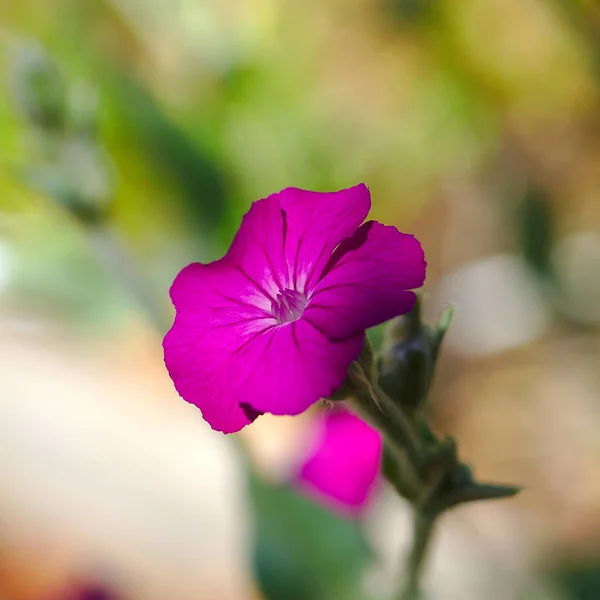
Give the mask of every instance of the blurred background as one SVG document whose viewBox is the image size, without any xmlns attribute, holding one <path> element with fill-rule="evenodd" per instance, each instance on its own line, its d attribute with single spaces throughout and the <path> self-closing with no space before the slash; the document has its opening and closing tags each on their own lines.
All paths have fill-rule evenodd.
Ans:
<svg viewBox="0 0 600 600">
<path fill-rule="evenodd" d="M 134 600 L 372 600 L 391 598 L 402 576 L 402 557 L 410 543 L 409 509 L 382 485 L 360 518 L 351 518 L 298 491 L 291 482 L 312 437 L 315 414 L 293 419 L 263 417 L 234 438 L 214 433 L 175 392 L 163 366 L 161 340 L 173 318 L 167 290 L 176 273 L 189 262 L 221 257 L 250 202 L 288 186 L 328 191 L 366 182 L 373 193 L 373 217 L 417 235 L 424 245 L 429 264 L 424 307 L 432 320 L 448 302 L 456 304 L 456 318 L 445 344 L 429 410 L 437 432 L 457 436 L 462 456 L 481 479 L 525 486 L 514 500 L 467 505 L 442 517 L 424 583 L 432 599 L 600 599 L 600 8 L 587 0 L 175 0 L 1 0 L 0 5 L 0 588 L 1 600 L 129 599 Z"/>
</svg>

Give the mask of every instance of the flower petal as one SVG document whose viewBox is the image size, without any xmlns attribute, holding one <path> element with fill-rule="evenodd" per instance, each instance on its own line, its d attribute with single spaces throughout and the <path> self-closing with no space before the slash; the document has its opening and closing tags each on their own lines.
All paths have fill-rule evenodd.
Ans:
<svg viewBox="0 0 600 600">
<path fill-rule="evenodd" d="M 178 315 L 173 326 L 164 339 L 163 343 L 165 364 L 176 389 L 182 398 L 200 409 L 203 417 L 214 430 L 229 433 L 237 432 L 252 421 L 234 399 L 228 389 L 223 385 L 225 380 L 222 376 L 222 370 L 217 367 L 211 367 L 203 362 L 204 353 L 198 353 L 198 346 L 193 338 L 192 329 Z"/>
<path fill-rule="evenodd" d="M 407 291 L 421 286 L 425 278 L 426 264 L 420 243 L 411 235 L 401 233 L 395 227 L 385 226 L 373 220 L 361 226 L 353 236 L 342 243 L 335 251 L 309 301 L 303 317 L 319 328 L 330 338 L 336 340 L 344 339 L 368 328 L 410 311 L 415 301 L 414 293 Z"/>
<path fill-rule="evenodd" d="M 299 471 L 297 481 L 300 488 L 326 502 L 333 504 L 334 508 L 356 515 L 364 508 L 371 496 L 380 467 L 382 448 L 382 438 L 378 432 L 349 411 L 343 410 L 328 410 L 321 418 L 318 438 L 314 447 Z"/>
<path fill-rule="evenodd" d="M 335 247 L 346 238 L 352 235 L 365 219 L 370 209 L 371 203 L 369 190 L 363 183 L 350 188 L 334 192 L 323 193 L 306 191 L 295 188 L 287 188 L 276 195 L 286 219 L 285 255 L 289 264 L 293 265 L 292 282 L 294 289 L 304 292 L 311 289 L 317 282 Z"/>
<path fill-rule="evenodd" d="M 284 256 L 285 234 L 285 220 L 276 194 L 253 203 L 249 211 L 244 215 L 242 222 L 227 254 L 226 259 L 241 270 L 269 300 L 269 305 L 280 290 L 290 287 L 290 268 Z"/>
<path fill-rule="evenodd" d="M 227 433 L 237 431 L 252 421 L 255 416 L 251 411 L 244 411 L 230 393 L 225 375 L 226 369 L 240 347 L 276 324 L 272 316 L 251 302 L 260 301 L 264 298 L 248 281 L 241 272 L 232 269 L 225 260 L 207 264 L 193 264 L 185 268 L 177 277 L 171 289 L 171 296 L 177 309 L 175 322 L 163 341 L 165 364 L 177 390 L 184 399 L 200 408 L 204 418 L 213 429 Z"/>
<path fill-rule="evenodd" d="M 207 318 L 228 322 L 244 317 L 251 318 L 272 316 L 270 310 L 271 302 L 247 275 L 226 258 L 208 264 L 194 263 L 189 265 L 180 271 L 170 289 L 170 296 L 177 311 L 183 310 L 201 312 Z"/>
<path fill-rule="evenodd" d="M 254 203 L 244 217 L 227 256 L 231 261 L 239 266 L 272 300 L 279 290 L 292 289 L 304 292 L 311 285 L 315 285 L 334 248 L 344 239 L 352 235 L 364 220 L 370 210 L 370 195 L 366 186 L 362 184 L 345 190 L 327 193 L 322 193 L 289 188 Z"/>
<path fill-rule="evenodd" d="M 273 328 L 251 340 L 232 360 L 227 371 L 227 377 L 234 395 L 239 403 L 246 404 L 259 411 L 280 415 L 295 415 L 304 411 L 318 400 L 329 396 L 340 387 L 346 376 L 348 366 L 360 353 L 364 336 L 362 332 L 342 342 L 333 342 L 312 325 L 302 319 Z"/>
</svg>

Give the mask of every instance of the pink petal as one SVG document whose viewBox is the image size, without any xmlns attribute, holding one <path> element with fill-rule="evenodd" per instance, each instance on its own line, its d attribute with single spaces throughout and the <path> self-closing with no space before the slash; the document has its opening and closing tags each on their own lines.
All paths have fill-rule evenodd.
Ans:
<svg viewBox="0 0 600 600">
<path fill-rule="evenodd" d="M 366 186 L 361 184 L 354 187 L 336 192 L 322 193 L 289 188 L 254 203 L 249 212 L 245 215 L 228 255 L 257 285 L 274 298 L 279 290 L 289 288 L 303 292 L 316 282 L 336 246 L 343 240 L 353 234 L 367 216 L 370 208 L 370 195 Z"/>
<path fill-rule="evenodd" d="M 199 311 L 207 318 L 226 323 L 243 318 L 271 317 L 271 300 L 227 257 L 208 264 L 194 263 L 187 266 L 178 274 L 170 290 L 171 299 L 177 311 Z"/>
<path fill-rule="evenodd" d="M 322 418 L 316 443 L 298 475 L 298 484 L 300 488 L 340 510 L 357 514 L 365 507 L 373 492 L 379 471 L 382 451 L 382 440 L 380 434 L 356 416 L 345 410 L 326 411 Z"/>
<path fill-rule="evenodd" d="M 325 269 L 323 277 L 314 290 L 303 317 L 319 328 L 332 339 L 344 339 L 368 328 L 410 311 L 415 301 L 414 293 L 407 291 L 421 286 L 425 278 L 426 264 L 420 243 L 411 235 L 401 233 L 394 227 L 371 221 L 361 226 L 353 236 L 340 244 Z"/>
<path fill-rule="evenodd" d="M 244 216 L 238 231 L 227 254 L 226 258 L 244 273 L 248 280 L 253 282 L 257 289 L 261 289 L 269 299 L 269 305 L 280 290 L 290 287 L 291 270 L 285 258 L 284 252 L 285 238 L 285 226 L 284 217 L 277 196 L 274 195 L 253 203 L 250 209 Z"/>
<path fill-rule="evenodd" d="M 182 398 L 200 409 L 204 418 L 214 430 L 229 433 L 238 431 L 251 422 L 225 385 L 225 381 L 222 375 L 223 365 L 212 365 L 205 362 L 206 354 L 199 351 L 201 347 L 193 337 L 195 323 L 187 324 L 184 319 L 178 316 L 174 324 L 165 337 L 163 343 L 165 363 L 176 389 Z"/>
<path fill-rule="evenodd" d="M 293 279 L 294 287 L 300 291 L 310 290 L 316 284 L 321 273 L 335 247 L 346 238 L 352 235 L 365 219 L 370 209 L 371 203 L 369 190 L 363 183 L 353 187 L 335 192 L 323 193 L 305 191 L 294 188 L 289 188 L 277 194 L 282 209 L 286 215 L 287 224 L 286 247 L 286 256 L 289 262 L 294 265 Z"/>
<path fill-rule="evenodd" d="M 272 329 L 253 339 L 240 350 L 228 367 L 227 378 L 239 403 L 244 403 L 261 412 L 268 412 L 278 415 L 295 415 L 301 413 L 321 398 L 327 397 L 340 387 L 346 376 L 348 365 L 359 355 L 365 335 L 361 332 L 341 342 L 332 342 L 312 325 L 301 319 Z"/>
<path fill-rule="evenodd" d="M 275 324 L 274 318 L 250 302 L 261 302 L 264 298 L 239 271 L 232 270 L 226 261 L 222 260 L 208 265 L 194 264 L 187 267 L 178 275 L 171 289 L 171 295 L 177 310 L 175 322 L 163 341 L 165 364 L 177 390 L 184 399 L 200 408 L 204 418 L 214 429 L 227 433 L 236 432 L 252 420 L 232 395 L 225 375 L 226 369 L 240 347 Z"/>
</svg>

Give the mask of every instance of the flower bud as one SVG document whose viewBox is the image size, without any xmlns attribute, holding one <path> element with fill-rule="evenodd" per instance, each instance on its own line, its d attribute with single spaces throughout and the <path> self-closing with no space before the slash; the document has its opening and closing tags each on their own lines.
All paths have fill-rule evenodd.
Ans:
<svg viewBox="0 0 600 600">
<path fill-rule="evenodd" d="M 378 361 L 380 387 L 396 402 L 410 414 L 418 410 L 427 396 L 432 381 L 440 345 L 451 321 L 452 311 L 447 309 L 443 314 L 437 327 L 433 329 L 421 321 L 421 313 L 420 298 L 418 298 L 411 312 L 392 323 L 388 330 L 384 349 Z"/>
<path fill-rule="evenodd" d="M 392 399 L 410 413 L 417 410 L 426 396 L 431 382 L 433 371 L 433 363 L 432 340 L 430 328 L 420 322 L 420 305 L 418 299 L 414 308 L 409 314 L 392 323 L 388 331 L 387 340 L 379 361 L 379 385 L 388 395 Z"/>
</svg>

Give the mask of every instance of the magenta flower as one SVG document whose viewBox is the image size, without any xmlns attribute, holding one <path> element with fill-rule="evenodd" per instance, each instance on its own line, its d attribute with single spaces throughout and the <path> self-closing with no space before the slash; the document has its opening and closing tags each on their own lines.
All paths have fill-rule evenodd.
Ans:
<svg viewBox="0 0 600 600">
<path fill-rule="evenodd" d="M 320 421 L 318 433 L 314 446 L 299 471 L 296 481 L 298 488 L 342 513 L 357 517 L 367 506 L 375 489 L 382 455 L 382 440 L 381 435 L 358 417 L 346 410 L 331 410 L 325 412 Z"/>
<path fill-rule="evenodd" d="M 366 329 L 412 309 L 416 296 L 410 290 L 423 285 L 426 265 L 420 243 L 412 236 L 371 220 L 362 224 L 370 209 L 370 193 L 364 184 L 329 194 L 290 188 L 254 203 L 246 215 L 225 257 L 209 264 L 194 263 L 180 271 L 171 288 L 171 297 L 177 311 L 175 321 L 163 342 L 165 363 L 178 392 L 185 400 L 197 406 L 213 429 L 227 433 L 236 432 L 265 412 L 279 415 L 298 415 L 322 397 L 329 397 L 344 381 L 347 368 L 360 352 Z"/>
</svg>

